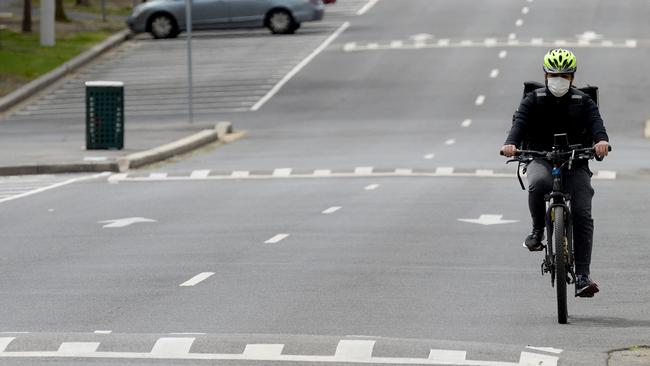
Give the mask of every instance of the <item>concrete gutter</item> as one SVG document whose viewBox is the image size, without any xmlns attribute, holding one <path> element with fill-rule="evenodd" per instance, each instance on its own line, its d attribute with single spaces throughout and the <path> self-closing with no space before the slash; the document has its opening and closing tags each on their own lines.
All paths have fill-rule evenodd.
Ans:
<svg viewBox="0 0 650 366">
<path fill-rule="evenodd" d="M 85 65 L 110 49 L 130 38 L 131 32 L 127 28 L 111 36 L 107 39 L 48 73 L 34 80 L 0 99 L 0 113 L 4 112 L 37 93 L 74 71 Z"/>
<path fill-rule="evenodd" d="M 211 143 L 219 141 L 229 143 L 243 136 L 245 132 L 234 132 L 231 122 L 220 122 L 212 129 L 207 129 L 173 142 L 144 151 L 132 154 L 119 158 L 114 161 L 102 162 L 89 162 L 53 164 L 34 164 L 0 167 L 0 176 L 17 175 L 71 173 L 94 172 L 124 172 L 130 169 L 139 168 L 149 164 L 156 163 L 178 155 L 186 153 Z"/>
</svg>

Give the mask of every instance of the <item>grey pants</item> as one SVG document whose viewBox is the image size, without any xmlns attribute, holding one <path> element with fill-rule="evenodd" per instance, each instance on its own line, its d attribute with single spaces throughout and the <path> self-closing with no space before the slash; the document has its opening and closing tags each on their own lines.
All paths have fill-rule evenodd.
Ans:
<svg viewBox="0 0 650 366">
<path fill-rule="evenodd" d="M 589 275 L 591 258 L 594 226 L 591 214 L 592 200 L 594 193 L 591 183 L 591 173 L 586 163 L 575 167 L 570 171 L 566 171 L 563 175 L 563 184 L 565 192 L 569 193 L 571 197 L 571 206 L 573 225 L 576 273 Z M 551 164 L 545 161 L 535 160 L 527 166 L 527 174 L 529 197 L 529 207 L 534 228 L 540 229 L 545 227 L 546 208 L 544 199 L 544 195 L 550 193 L 552 186 Z"/>
</svg>

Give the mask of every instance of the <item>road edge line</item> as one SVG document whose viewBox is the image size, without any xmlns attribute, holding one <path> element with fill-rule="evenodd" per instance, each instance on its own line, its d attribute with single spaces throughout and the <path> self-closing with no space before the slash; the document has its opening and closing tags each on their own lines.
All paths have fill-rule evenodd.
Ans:
<svg viewBox="0 0 650 366">
<path fill-rule="evenodd" d="M 2 199 L 0 199 L 0 203 L 2 203 L 29 196 L 49 190 L 63 186 L 82 181 L 89 180 L 106 176 L 110 174 L 109 172 L 105 172 L 101 173 L 88 176 L 70 179 L 63 182 L 57 183 L 49 186 L 43 187 L 23 193 L 18 195 L 12 196 Z"/>
<path fill-rule="evenodd" d="M 257 111 L 276 94 L 280 91 L 283 86 L 306 66 L 310 62 L 327 47 L 341 34 L 350 26 L 350 22 L 345 22 L 318 47 L 297 65 L 278 82 L 274 87 L 251 108 L 251 111 Z"/>
</svg>

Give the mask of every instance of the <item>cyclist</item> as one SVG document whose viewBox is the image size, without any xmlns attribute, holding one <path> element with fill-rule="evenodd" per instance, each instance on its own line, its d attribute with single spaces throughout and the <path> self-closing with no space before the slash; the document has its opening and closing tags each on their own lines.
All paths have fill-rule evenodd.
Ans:
<svg viewBox="0 0 650 366">
<path fill-rule="evenodd" d="M 577 66 L 576 57 L 571 51 L 559 48 L 550 50 L 544 57 L 543 67 L 546 87 L 528 93 L 521 102 L 515 114 L 512 127 L 501 150 L 506 157 L 514 157 L 518 146 L 532 150 L 551 151 L 554 141 L 554 134 L 566 133 L 570 144 L 580 144 L 584 147 L 594 146 L 596 155 L 601 158 L 608 154 L 608 136 L 596 103 L 584 93 L 572 87 Z M 571 171 L 564 175 L 564 185 L 571 197 L 574 238 L 576 274 L 575 296 L 591 297 L 599 291 L 597 284 L 590 279 L 590 267 L 594 226 L 591 214 L 592 202 L 594 191 L 591 185 L 591 174 L 587 160 L 576 163 Z M 546 210 L 544 196 L 552 190 L 551 163 L 536 159 L 527 165 L 528 190 L 529 194 L 528 202 L 532 220 L 532 232 L 525 238 L 524 245 L 529 251 L 541 251 L 544 247 L 542 243 L 544 234 Z"/>
</svg>

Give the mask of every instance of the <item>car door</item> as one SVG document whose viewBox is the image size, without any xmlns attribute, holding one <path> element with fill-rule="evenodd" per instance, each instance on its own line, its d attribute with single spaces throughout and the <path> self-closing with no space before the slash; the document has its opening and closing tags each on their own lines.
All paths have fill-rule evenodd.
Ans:
<svg viewBox="0 0 650 366">
<path fill-rule="evenodd" d="M 192 7 L 193 27 L 198 29 L 203 28 L 211 28 L 228 23 L 230 19 L 229 8 L 227 2 L 224 0 L 192 0 Z"/>
<path fill-rule="evenodd" d="M 262 26 L 264 18 L 270 7 L 270 0 L 227 0 L 229 4 L 231 21 L 234 26 Z"/>
</svg>

